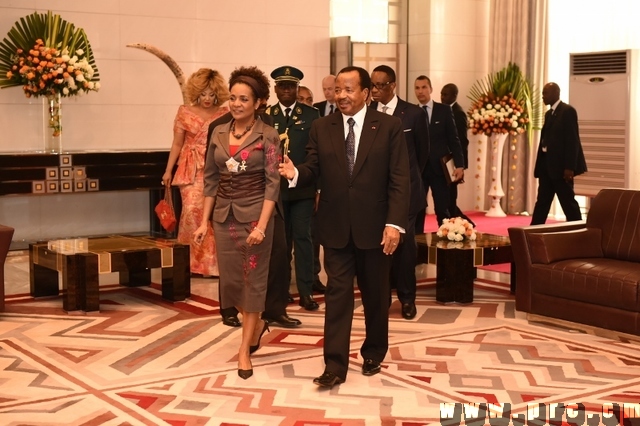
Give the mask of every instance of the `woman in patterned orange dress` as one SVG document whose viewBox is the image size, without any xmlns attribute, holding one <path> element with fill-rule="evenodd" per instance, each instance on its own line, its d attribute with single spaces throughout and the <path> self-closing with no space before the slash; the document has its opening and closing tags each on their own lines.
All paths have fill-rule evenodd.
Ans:
<svg viewBox="0 0 640 426">
<path fill-rule="evenodd" d="M 186 84 L 186 94 L 192 105 L 180 105 L 174 123 L 174 137 L 165 173 L 162 178 L 163 185 L 179 185 L 182 202 L 182 211 L 179 222 L 178 242 L 190 245 L 190 272 L 206 276 L 218 276 L 219 272 L 213 231 L 207 233 L 206 239 L 200 244 L 194 244 L 193 234 L 202 221 L 204 198 L 204 180 L 203 175 L 206 149 L 208 144 L 207 135 L 209 124 L 215 119 L 229 111 L 226 105 L 229 95 L 225 80 L 216 70 L 202 68 L 190 76 Z M 172 181 L 172 171 L 177 162 L 177 169 Z"/>
</svg>

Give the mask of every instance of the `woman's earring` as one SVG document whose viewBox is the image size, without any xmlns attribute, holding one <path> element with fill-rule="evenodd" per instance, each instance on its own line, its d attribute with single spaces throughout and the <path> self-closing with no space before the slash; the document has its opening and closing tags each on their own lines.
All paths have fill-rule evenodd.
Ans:
<svg viewBox="0 0 640 426">
<path fill-rule="evenodd" d="M 214 95 L 214 99 L 213 103 L 216 105 L 218 104 L 218 100 L 217 95 Z"/>
</svg>

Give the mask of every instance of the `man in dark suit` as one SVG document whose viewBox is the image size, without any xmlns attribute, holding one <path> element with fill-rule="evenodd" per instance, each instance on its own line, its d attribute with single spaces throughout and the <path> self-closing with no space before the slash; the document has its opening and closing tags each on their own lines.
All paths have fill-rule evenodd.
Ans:
<svg viewBox="0 0 640 426">
<path fill-rule="evenodd" d="M 338 111 L 335 98 L 335 81 L 336 77 L 333 75 L 329 75 L 322 79 L 322 85 L 323 93 L 325 97 L 325 101 L 318 102 L 313 104 L 319 111 L 321 117 L 323 117 L 334 112 Z"/>
<path fill-rule="evenodd" d="M 457 102 L 458 88 L 454 83 L 449 83 L 444 85 L 441 91 L 441 102 L 445 105 L 449 105 L 452 109 L 459 139 L 463 153 L 464 163 L 464 169 L 468 169 L 468 152 L 469 140 L 467 134 L 468 123 L 467 114 Z M 467 220 L 475 227 L 475 224 L 469 217 L 465 215 L 457 205 L 458 187 L 463 181 L 451 182 L 450 189 L 450 197 L 449 212 L 452 217 L 460 217 Z"/>
<path fill-rule="evenodd" d="M 391 273 L 391 286 L 395 286 L 398 299 L 401 303 L 402 317 L 409 320 L 414 318 L 417 312 L 415 304 L 416 292 L 416 281 L 415 270 L 417 251 L 417 247 L 415 239 L 415 223 L 418 212 L 426 208 L 426 200 L 420 164 L 425 165 L 428 157 L 428 150 L 429 138 L 425 112 L 420 108 L 401 99 L 395 94 L 396 82 L 396 73 L 390 66 L 380 65 L 374 69 L 371 75 L 372 87 L 371 91 L 373 100 L 369 107 L 378 111 L 401 118 L 409 156 L 411 189 L 409 213 L 407 227 L 401 243 L 393 256 L 393 261 Z"/>
<path fill-rule="evenodd" d="M 286 179 L 282 179 L 280 191 L 284 212 L 289 258 L 293 258 L 295 267 L 295 276 L 299 297 L 299 305 L 310 311 L 318 309 L 319 305 L 313 298 L 314 269 L 313 248 L 311 234 L 311 220 L 314 212 L 316 189 L 315 184 L 290 188 Z M 267 112 L 271 117 L 275 128 L 288 147 L 287 154 L 294 164 L 302 163 L 305 157 L 310 128 L 314 120 L 319 118 L 318 110 L 311 106 L 297 102 L 298 86 L 304 75 L 299 69 L 291 66 L 282 66 L 272 71 L 271 76 L 275 82 L 275 91 L 279 102 L 268 108 Z"/>
<path fill-rule="evenodd" d="M 579 205 L 575 199 L 573 177 L 588 171 L 579 135 L 578 119 L 576 110 L 570 105 L 560 101 L 560 87 L 555 83 L 547 83 L 543 88 L 542 94 L 543 102 L 551 107 L 546 113 L 534 170 L 534 177 L 538 178 L 538 194 L 531 221 L 531 225 L 544 224 L 548 215 L 553 200 L 556 195 L 565 214 L 567 222 L 581 220 L 582 216 Z"/>
<path fill-rule="evenodd" d="M 286 328 L 294 328 L 301 325 L 301 321 L 295 318 L 289 317 L 286 312 L 288 302 L 290 277 L 287 273 L 290 264 L 287 254 L 287 247 L 283 211 L 281 198 L 276 205 L 276 215 L 274 219 L 274 230 L 268 277 L 265 310 L 262 314 L 262 318 L 272 324 L 276 324 Z M 220 310 L 224 325 L 238 328 L 241 324 L 238 318 L 238 310 L 234 307 Z M 219 125 L 224 124 L 232 120 L 232 116 L 230 112 L 214 120 L 209 126 L 207 140 L 210 141 L 213 130 Z M 261 118 L 268 124 L 272 125 L 271 118 L 265 114 L 261 114 Z"/>
<path fill-rule="evenodd" d="M 431 97 L 432 89 L 431 81 L 427 76 L 421 75 L 415 80 L 415 93 L 422 107 L 426 112 L 429 125 L 429 132 L 430 144 L 428 160 L 423 173 L 423 181 L 425 189 L 425 195 L 431 188 L 436 217 L 438 223 L 436 229 L 440 226 L 445 218 L 450 218 L 449 208 L 450 192 L 441 162 L 441 158 L 451 153 L 456 167 L 453 180 L 462 180 L 464 175 L 464 160 L 451 107 L 434 101 Z"/>
<path fill-rule="evenodd" d="M 335 75 L 329 75 L 322 79 L 322 87 L 325 101 L 315 103 L 312 105 L 318 109 L 321 117 L 338 111 L 335 99 Z M 316 232 L 316 225 L 317 219 L 315 213 L 312 219 L 312 235 L 314 255 L 314 279 L 313 290 L 324 295 L 326 289 L 325 285 L 320 281 L 319 275 L 321 270 L 320 257 L 320 246 Z M 316 210 L 319 197 L 317 195 L 316 200 Z"/>
<path fill-rule="evenodd" d="M 318 179 L 321 190 L 318 211 L 318 235 L 324 250 L 325 268 L 328 276 L 324 330 L 324 359 L 326 366 L 322 375 L 314 379 L 314 383 L 322 387 L 332 387 L 345 381 L 349 365 L 350 336 L 354 305 L 354 277 L 361 292 L 364 309 L 366 335 L 360 351 L 363 359 L 362 374 L 369 376 L 379 373 L 388 348 L 389 278 L 392 258 L 407 224 L 410 193 L 410 172 L 408 155 L 401 120 L 366 107 L 371 83 L 368 72 L 360 67 L 346 67 L 339 72 L 336 79 L 336 98 L 340 112 L 321 118 L 313 123 L 305 162 L 296 168 L 286 156 L 280 167 L 281 174 L 291 180 L 290 185 L 303 184 Z"/>
</svg>

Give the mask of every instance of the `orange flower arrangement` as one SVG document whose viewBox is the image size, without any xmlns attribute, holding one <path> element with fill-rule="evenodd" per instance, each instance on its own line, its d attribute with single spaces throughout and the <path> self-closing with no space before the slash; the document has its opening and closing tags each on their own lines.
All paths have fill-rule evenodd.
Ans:
<svg viewBox="0 0 640 426">
<path fill-rule="evenodd" d="M 49 126 L 54 137 L 60 136 L 62 130 L 60 98 L 79 95 L 100 89 L 99 75 L 88 39 L 83 29 L 78 28 L 49 11 L 45 14 L 35 12 L 17 21 L 0 45 L 0 88 L 21 86 L 27 98 L 45 96 L 49 99 Z"/>
<path fill-rule="evenodd" d="M 46 15 L 36 12 L 17 21 L 0 45 L 0 88 L 21 86 L 26 96 L 31 97 L 59 95 L 63 97 L 78 95 L 92 91 L 98 91 L 100 87 L 99 76 L 91 48 L 84 31 L 49 11 Z"/>
<path fill-rule="evenodd" d="M 27 97 L 35 96 L 60 94 L 64 96 L 70 96 L 90 91 L 98 91 L 101 83 L 92 81 L 95 73 L 93 68 L 89 64 L 82 49 L 76 50 L 71 57 L 67 49 L 61 50 L 45 46 L 42 39 L 37 39 L 33 48 L 26 52 L 19 47 L 13 57 L 13 64 L 10 70 L 6 72 L 6 79 L 20 82 Z"/>
</svg>

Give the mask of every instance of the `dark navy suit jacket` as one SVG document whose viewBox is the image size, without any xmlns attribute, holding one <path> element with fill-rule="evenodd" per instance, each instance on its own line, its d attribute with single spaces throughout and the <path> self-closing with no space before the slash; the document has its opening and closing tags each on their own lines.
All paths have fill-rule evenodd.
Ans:
<svg viewBox="0 0 640 426">
<path fill-rule="evenodd" d="M 415 213 L 426 208 L 426 200 L 424 187 L 421 176 L 428 157 L 429 141 L 428 127 L 426 121 L 426 114 L 422 108 L 398 98 L 397 105 L 392 115 L 402 120 L 403 130 L 409 156 L 411 188 L 411 198 L 409 212 Z M 378 102 L 372 102 L 369 107 L 375 110 L 378 106 Z"/>
</svg>

